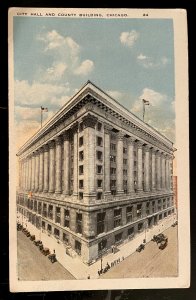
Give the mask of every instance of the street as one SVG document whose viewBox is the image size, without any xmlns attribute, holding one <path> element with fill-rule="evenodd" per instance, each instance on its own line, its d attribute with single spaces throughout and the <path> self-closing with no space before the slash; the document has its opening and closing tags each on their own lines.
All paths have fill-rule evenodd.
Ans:
<svg viewBox="0 0 196 300">
<path fill-rule="evenodd" d="M 178 263 L 177 240 L 177 226 L 175 227 L 171 227 L 164 231 L 164 233 L 168 238 L 168 245 L 164 250 L 160 250 L 155 242 L 150 241 L 146 246 L 144 250 L 139 253 L 135 252 L 129 256 L 123 261 L 118 264 L 100 277 L 101 279 L 108 278 L 124 278 L 161 277 L 173 277 L 177 276 L 178 272 Z"/>
<path fill-rule="evenodd" d="M 75 279 L 59 262 L 51 263 L 47 256 L 44 256 L 34 244 L 22 231 L 18 231 L 17 239 L 18 245 L 18 276 L 19 280 L 65 280 L 71 280 Z"/>
</svg>

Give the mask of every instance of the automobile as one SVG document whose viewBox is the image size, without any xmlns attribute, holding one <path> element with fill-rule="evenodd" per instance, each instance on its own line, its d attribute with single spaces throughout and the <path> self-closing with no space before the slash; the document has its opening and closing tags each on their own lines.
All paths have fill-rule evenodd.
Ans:
<svg viewBox="0 0 196 300">
<path fill-rule="evenodd" d="M 173 226 L 171 227 L 176 227 L 174 226 L 178 225 L 178 221 L 177 221 L 171 225 Z"/>
<path fill-rule="evenodd" d="M 164 248 L 165 250 L 165 246 L 166 247 L 168 243 L 168 239 L 166 238 L 165 240 L 161 241 L 160 246 L 159 244 L 159 249 L 163 250 Z"/>
<path fill-rule="evenodd" d="M 161 233 L 162 234 L 154 235 L 152 240 L 156 242 L 158 244 L 162 242 L 162 241 L 166 239 L 166 236 L 165 235 Z"/>
<path fill-rule="evenodd" d="M 42 242 L 41 240 L 34 240 L 34 244 L 37 246 L 38 246 L 43 243 Z"/>
<path fill-rule="evenodd" d="M 17 230 L 20 231 L 22 230 L 22 225 L 18 223 L 17 226 Z"/>
<path fill-rule="evenodd" d="M 56 256 L 56 254 L 49 254 L 48 256 L 49 260 L 53 263 L 57 261 Z"/>
<path fill-rule="evenodd" d="M 44 248 L 42 243 L 38 245 L 40 251 L 44 250 L 42 249 Z"/>
<path fill-rule="evenodd" d="M 50 254 L 50 252 L 49 248 L 43 248 L 42 250 L 42 254 L 46 256 Z"/>
<path fill-rule="evenodd" d="M 144 250 L 145 246 L 145 244 L 140 244 L 136 250 L 138 252 L 142 252 L 140 251 Z"/>
<path fill-rule="evenodd" d="M 27 237 L 30 237 L 30 233 L 31 232 L 27 231 L 25 233 Z"/>
<path fill-rule="evenodd" d="M 34 241 L 35 239 L 35 235 L 31 235 L 30 238 L 31 241 Z"/>
</svg>

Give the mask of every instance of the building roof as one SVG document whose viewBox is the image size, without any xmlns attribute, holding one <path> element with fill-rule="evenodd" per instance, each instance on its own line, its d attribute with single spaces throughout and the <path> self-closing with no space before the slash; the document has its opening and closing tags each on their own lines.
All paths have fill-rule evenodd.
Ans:
<svg viewBox="0 0 196 300">
<path fill-rule="evenodd" d="M 23 146 L 19 149 L 18 154 L 19 155 L 36 142 L 41 137 L 58 123 L 59 119 L 63 118 L 63 117 L 67 112 L 72 110 L 87 96 L 92 96 L 95 100 L 99 101 L 104 105 L 111 111 L 115 112 L 116 116 L 118 115 L 120 119 L 121 119 L 127 122 L 137 129 L 139 131 L 143 131 L 155 139 L 159 140 L 167 147 L 173 151 L 173 142 L 159 132 L 154 128 L 148 124 L 144 122 L 136 116 L 121 104 L 89 80 L 88 80 L 75 95 L 73 95 L 51 119 L 30 138 Z"/>
</svg>

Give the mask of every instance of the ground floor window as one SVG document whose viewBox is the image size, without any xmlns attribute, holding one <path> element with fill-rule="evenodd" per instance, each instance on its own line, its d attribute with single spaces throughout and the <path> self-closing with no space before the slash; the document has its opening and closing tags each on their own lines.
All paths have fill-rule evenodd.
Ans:
<svg viewBox="0 0 196 300">
<path fill-rule="evenodd" d="M 139 223 L 138 226 L 138 232 L 142 232 L 143 230 L 143 223 Z"/>
<path fill-rule="evenodd" d="M 122 239 L 122 232 L 115 235 L 115 243 L 120 242 Z"/>
<path fill-rule="evenodd" d="M 50 234 L 52 231 L 52 226 L 49 224 L 48 223 L 47 230 Z"/>
<path fill-rule="evenodd" d="M 63 241 L 66 245 L 67 244 L 69 243 L 69 239 L 67 234 L 65 233 L 63 233 Z"/>
<path fill-rule="evenodd" d="M 46 222 L 42 221 L 42 228 L 45 229 L 45 223 Z"/>
<path fill-rule="evenodd" d="M 56 228 L 54 228 L 54 235 L 59 238 L 60 234 L 60 231 Z"/>
<path fill-rule="evenodd" d="M 162 220 L 162 214 L 159 215 L 159 220 Z"/>
<path fill-rule="evenodd" d="M 167 216 L 167 212 L 164 213 L 164 218 L 168 217 Z"/>
<path fill-rule="evenodd" d="M 81 256 L 81 243 L 80 242 L 76 240 L 75 243 L 75 250 L 79 256 L 80 254 Z"/>
<path fill-rule="evenodd" d="M 132 227 L 128 229 L 128 237 L 133 237 L 134 235 L 134 227 Z"/>
<path fill-rule="evenodd" d="M 106 250 L 107 243 L 107 239 L 103 239 L 102 241 L 98 243 L 98 252 L 100 252 L 104 250 L 105 248 Z"/>
</svg>

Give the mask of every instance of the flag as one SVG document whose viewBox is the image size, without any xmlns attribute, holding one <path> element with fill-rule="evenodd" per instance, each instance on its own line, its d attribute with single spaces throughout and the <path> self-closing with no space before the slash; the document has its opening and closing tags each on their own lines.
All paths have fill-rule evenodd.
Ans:
<svg viewBox="0 0 196 300">
<path fill-rule="evenodd" d="M 143 99 L 142 98 L 144 105 L 149 105 L 151 103 L 147 100 Z"/>
<path fill-rule="evenodd" d="M 48 108 L 45 108 L 41 106 L 41 110 L 45 112 L 48 112 Z"/>
</svg>

